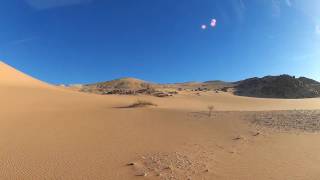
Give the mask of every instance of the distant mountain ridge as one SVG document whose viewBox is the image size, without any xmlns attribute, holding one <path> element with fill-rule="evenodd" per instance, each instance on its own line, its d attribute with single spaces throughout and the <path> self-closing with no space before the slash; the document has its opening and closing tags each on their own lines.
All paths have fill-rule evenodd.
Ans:
<svg viewBox="0 0 320 180">
<path fill-rule="evenodd" d="M 320 97 L 320 82 L 314 80 L 309 78 L 303 77 L 295 78 L 297 77 L 284 74 L 285 75 L 273 76 L 267 76 L 260 78 L 256 77 L 234 82 L 228 82 L 216 80 L 201 82 L 187 82 L 181 83 L 159 84 L 146 81 L 134 78 L 123 78 L 102 82 L 79 86 L 81 91 L 103 94 L 110 91 L 117 92 L 147 92 L 145 90 L 149 91 L 152 89 L 161 91 L 165 89 L 178 90 L 205 91 L 228 91 L 232 92 L 236 95 L 243 96 L 265 98 L 281 98 L 288 99 L 309 98 Z"/>
<path fill-rule="evenodd" d="M 176 83 L 162 84 L 154 83 L 135 78 L 131 78 L 127 77 L 108 81 L 89 84 L 82 85 L 81 87 L 81 91 L 90 92 L 99 92 L 97 93 L 116 90 L 127 91 L 134 91 L 153 88 L 154 89 L 178 89 L 191 90 L 195 89 L 199 90 L 214 90 L 222 88 L 227 86 L 230 87 L 234 85 L 231 83 L 226 82 L 222 81 L 217 81 L 195 82 L 194 81 L 190 82 Z"/>
</svg>

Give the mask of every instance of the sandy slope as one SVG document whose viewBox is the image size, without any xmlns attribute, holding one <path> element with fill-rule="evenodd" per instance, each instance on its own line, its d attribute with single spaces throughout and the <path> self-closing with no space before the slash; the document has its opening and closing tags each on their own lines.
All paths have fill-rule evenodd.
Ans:
<svg viewBox="0 0 320 180">
<path fill-rule="evenodd" d="M 186 179 L 190 177 L 194 179 L 280 179 L 319 179 L 320 165 L 320 135 L 304 133 L 277 133 L 267 131 L 258 136 L 253 135 L 258 131 L 248 123 L 239 112 L 220 112 L 209 118 L 206 112 L 207 105 L 214 104 L 218 110 L 240 110 L 315 109 L 320 108 L 320 99 L 298 100 L 285 100 L 259 99 L 233 96 L 229 94 L 204 94 L 197 96 L 188 92 L 175 97 L 162 99 L 153 97 L 113 96 L 101 96 L 75 92 L 51 86 L 27 76 L 0 62 L 0 163 L 0 179 L 143 179 Z M 146 99 L 158 104 L 156 108 L 139 108 L 135 109 L 117 108 L 130 104 L 138 98 Z M 167 166 L 169 162 L 174 167 L 164 170 L 157 170 L 160 166 Z M 146 177 L 134 176 L 143 173 L 147 173 Z M 135 166 L 125 166 L 129 162 L 134 162 Z M 153 164 L 154 159 L 161 165 Z M 233 140 L 237 137 L 241 139 Z"/>
</svg>

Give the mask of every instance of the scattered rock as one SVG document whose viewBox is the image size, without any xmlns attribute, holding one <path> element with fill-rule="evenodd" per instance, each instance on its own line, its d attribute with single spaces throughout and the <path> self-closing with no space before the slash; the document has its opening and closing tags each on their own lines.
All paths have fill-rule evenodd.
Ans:
<svg viewBox="0 0 320 180">
<path fill-rule="evenodd" d="M 133 162 L 132 162 L 128 163 L 127 162 L 127 166 L 133 166 L 137 164 Z"/>
<path fill-rule="evenodd" d="M 164 166 L 164 169 L 168 170 L 172 170 L 174 169 L 170 166 L 166 166 L 165 168 Z"/>
<path fill-rule="evenodd" d="M 173 95 L 168 93 L 162 92 L 155 92 L 150 95 L 152 95 L 156 97 L 168 97 Z"/>
<path fill-rule="evenodd" d="M 139 167 L 138 169 L 132 169 L 136 171 L 136 176 L 151 176 L 158 177 L 161 179 L 188 179 L 188 177 L 195 177 L 199 174 L 203 173 L 206 168 L 205 161 L 211 157 L 204 158 L 202 153 L 198 152 L 187 152 L 189 153 L 181 152 L 172 152 L 170 153 L 155 153 L 143 156 L 145 158 L 142 158 L 138 161 Z"/>
<path fill-rule="evenodd" d="M 147 176 L 147 173 L 145 172 L 140 172 L 142 173 L 137 173 L 136 176 Z"/>
<path fill-rule="evenodd" d="M 260 135 L 260 132 L 256 132 L 258 133 L 253 134 L 253 136 L 257 136 Z"/>
<path fill-rule="evenodd" d="M 283 131 L 287 132 L 292 131 L 298 132 L 296 131 L 305 132 L 320 132 L 320 110 L 291 110 L 289 111 L 280 111 L 258 112 L 254 112 L 248 117 L 253 124 L 259 127 L 264 127 L 279 131 Z M 257 133 L 253 136 L 257 136 L 260 135 L 259 131 L 258 133 Z"/>
<path fill-rule="evenodd" d="M 239 140 L 244 139 L 244 137 L 240 136 L 238 136 L 232 139 L 233 140 Z"/>
</svg>

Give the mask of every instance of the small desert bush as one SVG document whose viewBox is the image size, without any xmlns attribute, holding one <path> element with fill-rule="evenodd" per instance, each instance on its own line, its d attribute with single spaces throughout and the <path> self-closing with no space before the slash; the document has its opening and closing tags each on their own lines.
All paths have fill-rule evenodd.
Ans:
<svg viewBox="0 0 320 180">
<path fill-rule="evenodd" d="M 208 108 L 209 113 L 208 111 L 208 114 L 210 118 L 212 114 L 212 111 L 216 108 L 212 105 L 209 105 Z"/>
<path fill-rule="evenodd" d="M 127 107 L 129 108 L 142 107 L 151 106 L 157 106 L 157 105 L 151 102 L 146 100 L 142 100 L 138 99 L 137 101 L 132 104 Z"/>
</svg>

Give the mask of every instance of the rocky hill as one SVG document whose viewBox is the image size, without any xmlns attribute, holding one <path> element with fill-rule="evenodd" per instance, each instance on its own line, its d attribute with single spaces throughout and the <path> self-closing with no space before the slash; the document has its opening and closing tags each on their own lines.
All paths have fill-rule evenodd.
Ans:
<svg viewBox="0 0 320 180">
<path fill-rule="evenodd" d="M 87 86 L 93 86 L 98 88 L 111 89 L 129 89 L 136 90 L 145 88 L 149 87 L 152 83 L 144 81 L 139 79 L 133 78 L 120 78 L 122 79 L 117 79 L 109 81 L 92 84 L 86 85 Z"/>
<path fill-rule="evenodd" d="M 262 78 L 252 78 L 237 82 L 235 94 L 242 96 L 258 97 L 265 98 L 285 98 L 289 99 L 306 98 L 320 97 L 320 83 L 314 80 L 307 78 L 303 77 L 297 78 L 293 76 L 285 75 L 278 76 L 266 76 Z"/>
<path fill-rule="evenodd" d="M 136 91 L 150 89 L 152 88 L 153 83 L 147 82 L 139 79 L 131 78 L 119 78 L 121 79 L 116 79 L 114 80 L 96 83 L 83 85 L 81 86 L 80 91 L 87 92 L 102 94 L 134 94 Z"/>
</svg>

